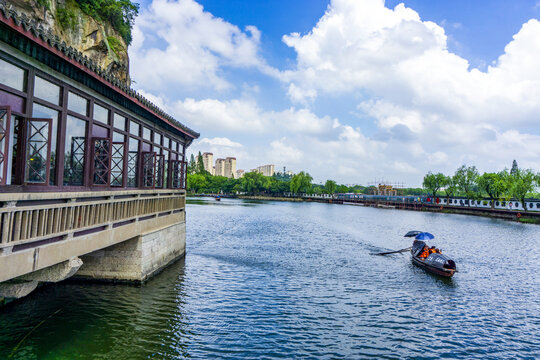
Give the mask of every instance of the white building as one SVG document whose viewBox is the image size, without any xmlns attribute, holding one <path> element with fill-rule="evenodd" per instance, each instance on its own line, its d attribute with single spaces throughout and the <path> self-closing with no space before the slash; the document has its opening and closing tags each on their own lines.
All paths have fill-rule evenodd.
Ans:
<svg viewBox="0 0 540 360">
<path fill-rule="evenodd" d="M 228 157 L 225 159 L 224 168 L 224 176 L 228 178 L 235 178 L 236 176 L 236 158 L 234 157 Z"/>
<path fill-rule="evenodd" d="M 265 165 L 257 167 L 257 170 L 255 170 L 265 176 L 273 176 L 275 173 L 275 167 L 272 163 L 271 165 Z"/>
<path fill-rule="evenodd" d="M 202 154 L 203 160 L 204 169 L 210 173 L 210 174 L 214 175 L 213 160 L 213 153 L 207 152 L 206 152 Z"/>
<path fill-rule="evenodd" d="M 225 159 L 220 158 L 216 160 L 215 167 L 215 176 L 225 176 Z"/>
</svg>

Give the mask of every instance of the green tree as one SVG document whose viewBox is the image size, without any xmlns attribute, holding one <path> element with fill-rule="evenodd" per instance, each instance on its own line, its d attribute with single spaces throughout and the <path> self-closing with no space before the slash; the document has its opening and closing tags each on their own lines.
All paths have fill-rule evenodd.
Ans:
<svg viewBox="0 0 540 360">
<path fill-rule="evenodd" d="M 444 182 L 443 189 L 447 199 L 446 204 L 449 204 L 449 198 L 453 196 L 456 192 L 458 188 L 456 182 L 453 177 L 449 176 L 445 176 Z"/>
<path fill-rule="evenodd" d="M 526 205 L 525 200 L 527 193 L 534 191 L 534 190 L 538 183 L 537 180 L 537 175 L 533 171 L 528 169 L 524 170 L 518 169 L 513 177 L 511 175 L 510 190 L 512 196 L 519 200 L 525 210 L 527 209 Z"/>
<path fill-rule="evenodd" d="M 428 174 L 424 176 L 423 183 L 423 187 L 434 197 L 436 197 L 437 192 L 444 186 L 445 186 L 446 181 L 446 177 L 444 174 L 440 173 L 434 174 L 430 172 L 428 172 Z"/>
<path fill-rule="evenodd" d="M 204 165 L 203 160 L 203 158 L 201 153 L 200 150 L 197 157 L 196 166 L 196 172 L 201 174 L 205 173 Z"/>
<path fill-rule="evenodd" d="M 223 176 L 213 176 L 207 173 L 206 178 L 208 182 L 207 189 L 209 192 L 217 194 L 225 192 L 225 188 L 227 183 L 229 179 Z"/>
<path fill-rule="evenodd" d="M 312 187 L 311 183 L 313 179 L 309 173 L 304 173 L 304 170 L 299 173 L 294 175 L 291 180 L 290 185 L 290 190 L 293 194 L 306 193 L 310 191 Z"/>
<path fill-rule="evenodd" d="M 336 182 L 332 180 L 327 180 L 324 186 L 326 193 L 330 194 L 334 194 L 336 190 L 337 186 Z"/>
<path fill-rule="evenodd" d="M 349 188 L 347 186 L 342 184 L 342 185 L 337 186 L 336 191 L 336 192 L 341 194 L 346 193 L 350 192 L 349 191 Z"/>
<path fill-rule="evenodd" d="M 513 160 L 512 166 L 510 171 L 510 175 L 514 176 L 518 173 L 519 169 L 518 165 L 516 160 Z"/>
<path fill-rule="evenodd" d="M 478 186 L 480 190 L 485 192 L 489 196 L 491 200 L 491 207 L 494 208 L 496 200 L 501 198 L 508 191 L 510 183 L 508 171 L 504 170 L 498 173 L 485 173 L 478 177 Z"/>
<path fill-rule="evenodd" d="M 202 174 L 188 174 L 187 177 L 187 190 L 192 192 L 194 193 L 198 193 L 202 191 L 202 189 L 206 188 L 208 184 L 206 177 Z"/>
<path fill-rule="evenodd" d="M 196 164 L 194 154 L 191 154 L 190 160 L 188 166 L 187 165 L 187 170 L 188 174 L 192 174 L 195 173 Z"/>
<path fill-rule="evenodd" d="M 264 190 L 269 187 L 269 182 L 270 184 L 269 178 L 267 178 L 261 174 L 256 172 L 245 173 L 240 182 L 242 189 L 242 191 L 248 194 L 253 195 L 258 195 Z"/>
<path fill-rule="evenodd" d="M 478 171 L 475 166 L 466 167 L 468 166 L 464 165 L 458 168 L 454 176 L 454 180 L 455 180 L 459 190 L 463 192 L 468 199 L 472 199 L 477 197 L 477 192 L 475 192 L 476 182 L 479 175 Z M 468 203 L 470 207 L 470 202 L 468 202 Z"/>
</svg>

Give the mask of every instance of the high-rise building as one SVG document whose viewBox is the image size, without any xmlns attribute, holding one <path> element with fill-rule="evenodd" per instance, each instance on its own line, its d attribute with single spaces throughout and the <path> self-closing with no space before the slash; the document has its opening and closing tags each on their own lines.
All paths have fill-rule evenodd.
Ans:
<svg viewBox="0 0 540 360">
<path fill-rule="evenodd" d="M 220 159 L 216 159 L 215 168 L 215 176 L 225 176 L 225 159 L 219 158 Z"/>
<path fill-rule="evenodd" d="M 236 176 L 236 158 L 234 157 L 227 157 L 225 160 L 224 175 L 228 178 L 235 178 Z"/>
<path fill-rule="evenodd" d="M 258 172 L 265 176 L 273 176 L 275 172 L 275 166 L 271 164 L 269 165 L 265 165 L 257 167 L 257 172 Z"/>
<path fill-rule="evenodd" d="M 204 169 L 210 173 L 210 174 L 214 175 L 213 164 L 213 153 L 207 152 L 206 152 L 202 154 L 203 160 Z"/>
<path fill-rule="evenodd" d="M 244 170 L 240 169 L 236 171 L 236 178 L 239 179 L 243 177 L 245 172 Z"/>
</svg>

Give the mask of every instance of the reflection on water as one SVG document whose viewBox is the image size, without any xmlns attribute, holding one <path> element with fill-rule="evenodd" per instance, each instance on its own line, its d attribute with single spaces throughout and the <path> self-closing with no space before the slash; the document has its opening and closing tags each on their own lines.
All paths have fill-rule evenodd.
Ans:
<svg viewBox="0 0 540 360">
<path fill-rule="evenodd" d="M 189 199 L 187 208 L 188 244 L 186 257 L 143 286 L 65 283 L 41 288 L 26 299 L 0 310 L 0 359 L 13 354 L 13 359 L 136 359 L 221 358 L 234 359 L 287 358 L 452 358 L 460 359 L 535 358 L 540 351 L 539 274 L 539 228 L 535 226 L 474 217 L 311 203 L 250 202 L 228 199 Z M 402 236 L 411 229 L 430 231 L 437 236 L 432 242 L 457 261 L 459 272 L 451 279 L 437 278 L 412 265 L 409 253 L 372 257 L 373 252 L 410 247 L 410 240 Z"/>
</svg>

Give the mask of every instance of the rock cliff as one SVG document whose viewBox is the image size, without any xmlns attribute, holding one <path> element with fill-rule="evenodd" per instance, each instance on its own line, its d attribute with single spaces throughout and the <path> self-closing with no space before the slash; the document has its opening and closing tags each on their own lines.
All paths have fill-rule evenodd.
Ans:
<svg viewBox="0 0 540 360">
<path fill-rule="evenodd" d="M 22 13 L 41 24 L 46 30 L 50 30 L 62 40 L 92 60 L 103 69 L 120 80 L 125 82 L 128 87 L 130 85 L 129 70 L 129 61 L 126 42 L 110 25 L 100 22 L 84 13 L 75 0 L 10 0 L 6 3 L 13 6 L 14 11 Z"/>
</svg>

